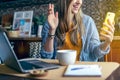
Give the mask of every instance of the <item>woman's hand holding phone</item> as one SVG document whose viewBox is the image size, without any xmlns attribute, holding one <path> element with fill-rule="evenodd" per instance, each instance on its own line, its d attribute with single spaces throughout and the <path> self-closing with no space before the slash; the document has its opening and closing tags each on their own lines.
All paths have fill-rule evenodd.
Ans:
<svg viewBox="0 0 120 80">
<path fill-rule="evenodd" d="M 104 34 L 108 34 L 107 33 L 106 31 L 103 30 L 109 30 L 109 27 L 105 26 L 107 25 L 110 25 L 110 23 L 114 24 L 115 13 L 109 12 L 107 12 L 103 26 L 102 29 L 105 29 L 100 31 L 102 32 L 100 33 Z M 108 20 L 109 20 L 109 21 L 108 22 Z M 105 25 L 104 24 L 107 24 Z"/>
<path fill-rule="evenodd" d="M 114 23 L 115 13 L 109 12 L 108 12 L 106 16 L 105 20 L 103 24 L 103 27 L 101 28 L 100 35 L 102 39 L 103 41 L 104 39 L 104 44 L 105 46 L 110 45 L 111 41 L 112 42 L 114 35 L 115 28 L 114 27 L 115 21 Z"/>
</svg>

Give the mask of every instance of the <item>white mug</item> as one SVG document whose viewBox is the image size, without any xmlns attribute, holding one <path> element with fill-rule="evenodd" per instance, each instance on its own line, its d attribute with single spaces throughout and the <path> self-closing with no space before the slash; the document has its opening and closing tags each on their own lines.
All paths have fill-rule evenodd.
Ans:
<svg viewBox="0 0 120 80">
<path fill-rule="evenodd" d="M 58 59 L 60 64 L 63 65 L 67 65 L 74 64 L 76 60 L 76 56 L 77 52 L 76 50 L 58 50 L 57 53 L 57 59 Z"/>
</svg>

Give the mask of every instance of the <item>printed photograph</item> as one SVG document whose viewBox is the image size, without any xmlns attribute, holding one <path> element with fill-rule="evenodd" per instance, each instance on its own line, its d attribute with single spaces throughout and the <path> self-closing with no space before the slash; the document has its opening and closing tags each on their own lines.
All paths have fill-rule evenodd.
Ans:
<svg viewBox="0 0 120 80">
<path fill-rule="evenodd" d="M 32 21 L 33 15 L 33 11 L 23 11 L 19 12 L 15 12 L 14 17 L 13 24 L 13 28 L 11 29 L 15 30 L 19 30 L 20 33 L 19 36 L 24 36 L 22 37 L 27 36 L 31 36 L 31 31 Z"/>
</svg>

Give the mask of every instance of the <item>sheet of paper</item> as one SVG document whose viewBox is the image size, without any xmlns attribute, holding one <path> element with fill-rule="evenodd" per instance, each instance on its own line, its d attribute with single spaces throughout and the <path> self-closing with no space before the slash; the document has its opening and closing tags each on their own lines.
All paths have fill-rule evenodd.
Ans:
<svg viewBox="0 0 120 80">
<path fill-rule="evenodd" d="M 101 76 L 102 75 L 100 66 L 96 64 L 92 65 L 69 65 L 66 70 L 64 74 L 64 76 Z"/>
</svg>

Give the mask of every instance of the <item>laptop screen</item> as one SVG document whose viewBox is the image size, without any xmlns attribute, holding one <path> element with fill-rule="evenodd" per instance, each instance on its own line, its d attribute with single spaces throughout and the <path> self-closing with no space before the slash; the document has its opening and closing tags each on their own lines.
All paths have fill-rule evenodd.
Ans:
<svg viewBox="0 0 120 80">
<path fill-rule="evenodd" d="M 19 69 L 19 72 L 21 70 L 20 67 L 19 63 L 17 62 L 17 58 L 13 49 L 12 48 L 10 43 L 5 32 L 1 31 L 0 32 L 0 57 L 3 63 L 8 66 L 17 70 Z"/>
</svg>

